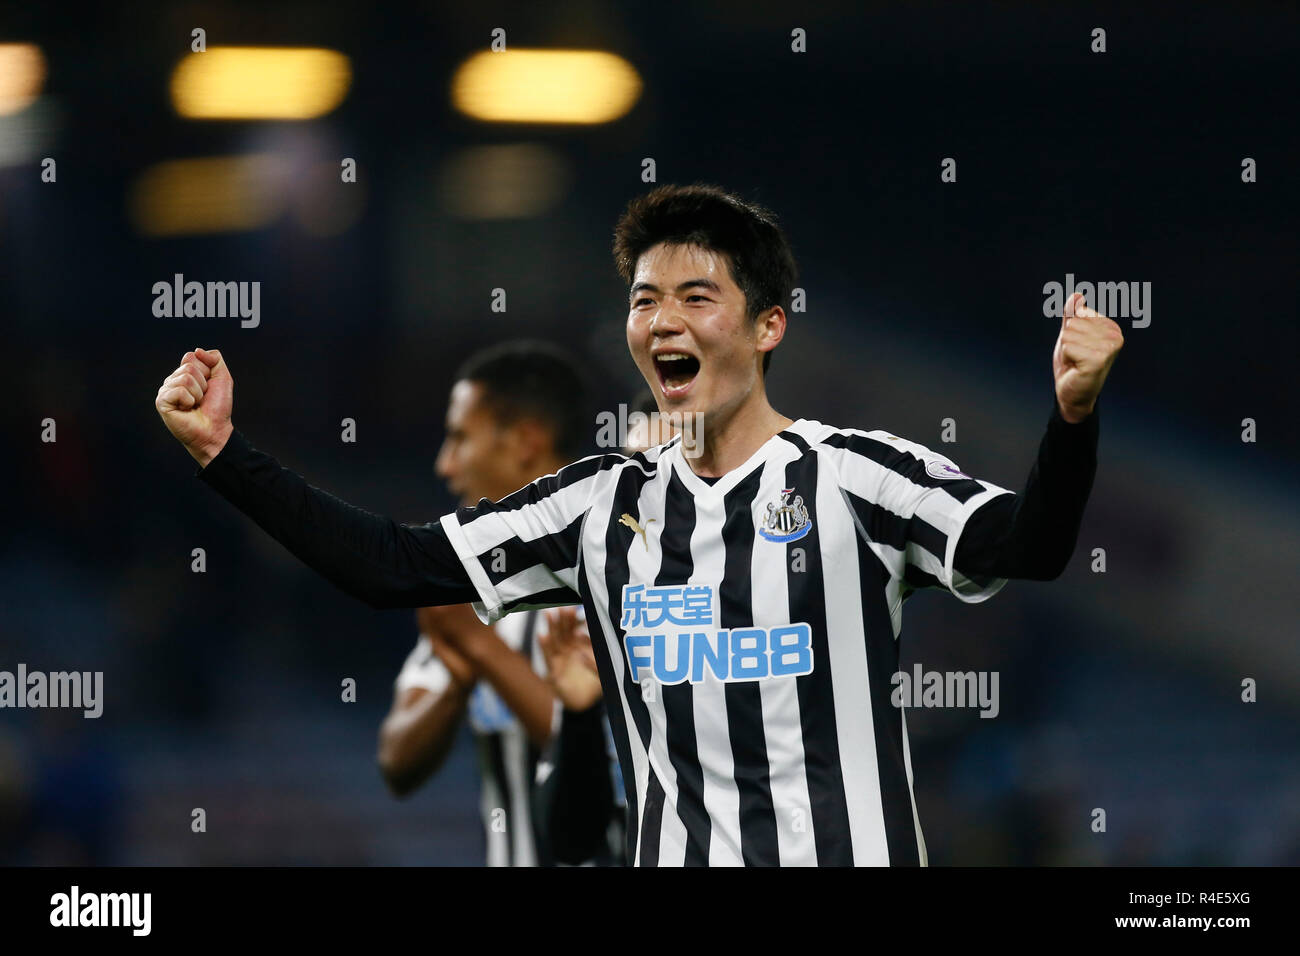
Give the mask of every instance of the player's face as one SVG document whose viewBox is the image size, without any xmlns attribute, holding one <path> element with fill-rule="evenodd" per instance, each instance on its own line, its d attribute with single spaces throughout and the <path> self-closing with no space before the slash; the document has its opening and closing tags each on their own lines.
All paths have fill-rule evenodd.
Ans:
<svg viewBox="0 0 1300 956">
<path fill-rule="evenodd" d="M 445 424 L 446 437 L 437 457 L 435 470 L 464 505 L 476 504 L 481 498 L 497 500 L 515 490 L 520 484 L 513 472 L 504 429 L 483 401 L 483 387 L 480 383 L 460 380 L 452 388 Z"/>
<path fill-rule="evenodd" d="M 660 243 L 643 253 L 637 263 L 630 295 L 626 333 L 630 352 L 650 387 L 662 411 L 726 416 L 761 386 L 759 338 L 755 322 L 747 317 L 745 295 L 732 278 L 726 257 L 698 247 Z"/>
</svg>

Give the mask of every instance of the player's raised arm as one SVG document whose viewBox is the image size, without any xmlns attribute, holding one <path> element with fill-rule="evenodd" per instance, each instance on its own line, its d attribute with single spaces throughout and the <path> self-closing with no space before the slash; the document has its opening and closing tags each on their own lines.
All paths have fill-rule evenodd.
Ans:
<svg viewBox="0 0 1300 956">
<path fill-rule="evenodd" d="M 954 566 L 967 576 L 1053 580 L 1063 572 L 1073 552 L 1096 471 L 1099 426 L 1096 408 L 1100 391 L 1124 341 L 1118 324 L 1085 305 L 1083 294 L 1074 293 L 1063 307 L 1062 325 L 1052 357 L 1056 403 L 1023 492 L 1016 496 L 999 496 L 973 513 L 956 546 Z"/>
<path fill-rule="evenodd" d="M 154 404 L 167 427 L 203 469 L 198 476 L 301 559 L 340 588 L 376 608 L 456 604 L 478 600 L 478 592 L 439 523 L 411 527 L 356 508 L 311 485 L 267 455 L 254 449 L 232 425 L 233 380 L 219 351 L 198 349 L 185 355 L 181 364 L 162 384 Z"/>
<path fill-rule="evenodd" d="M 1096 471 L 1099 428 L 1098 413 L 1095 409 L 1079 423 L 1069 423 L 1063 418 L 1059 404 L 1053 408 L 1035 461 L 1020 495 L 1001 495 L 984 504 L 970 516 L 955 547 L 954 568 L 969 579 L 993 578 L 1049 581 L 1061 576 L 1073 553 Z"/>
</svg>

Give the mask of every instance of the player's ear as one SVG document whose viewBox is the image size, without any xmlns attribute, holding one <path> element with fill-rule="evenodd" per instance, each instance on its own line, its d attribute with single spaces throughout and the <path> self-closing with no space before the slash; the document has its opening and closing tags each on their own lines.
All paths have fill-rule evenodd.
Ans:
<svg viewBox="0 0 1300 956">
<path fill-rule="evenodd" d="M 526 468 L 530 468 L 542 459 L 552 446 L 551 430 L 541 422 L 528 418 L 520 418 L 503 429 L 503 439 L 506 444 L 508 454 Z"/>
<path fill-rule="evenodd" d="M 783 339 L 787 323 L 786 314 L 781 306 L 775 306 L 760 313 L 755 320 L 756 346 L 760 352 L 768 352 L 775 348 Z"/>
</svg>

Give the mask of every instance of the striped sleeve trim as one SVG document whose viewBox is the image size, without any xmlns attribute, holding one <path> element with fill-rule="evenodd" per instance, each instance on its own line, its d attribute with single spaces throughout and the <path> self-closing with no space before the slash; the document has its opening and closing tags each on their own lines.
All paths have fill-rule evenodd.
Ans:
<svg viewBox="0 0 1300 956">
<path fill-rule="evenodd" d="M 470 546 L 454 512 L 441 517 L 441 524 L 480 597 L 480 601 L 472 602 L 471 606 L 483 624 L 493 624 L 504 615 L 504 603 L 497 590 L 478 560 L 478 556 Z"/>
<path fill-rule="evenodd" d="M 592 501 L 625 467 L 645 466 L 645 459 L 629 459 L 620 455 L 602 455 L 585 458 L 531 483 L 495 503 L 485 500 L 472 508 L 460 508 L 440 521 L 480 600 L 472 605 L 481 620 L 490 624 L 513 610 L 571 604 L 576 601 L 583 526 Z"/>
<path fill-rule="evenodd" d="M 970 578 L 954 570 L 954 562 L 957 545 L 971 515 L 987 502 L 1003 494 L 1012 494 L 1010 490 L 981 483 L 987 485 L 984 492 L 967 500 L 953 520 L 954 526 L 947 536 L 947 545 L 944 560 L 944 582 L 951 593 L 965 603 L 980 603 L 994 596 L 1007 582 L 1007 578 Z"/>
</svg>

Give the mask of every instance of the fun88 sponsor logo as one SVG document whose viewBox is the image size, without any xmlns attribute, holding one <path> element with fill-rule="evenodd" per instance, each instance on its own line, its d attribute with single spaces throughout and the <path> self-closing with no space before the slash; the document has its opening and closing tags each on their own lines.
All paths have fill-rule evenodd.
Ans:
<svg viewBox="0 0 1300 956">
<path fill-rule="evenodd" d="M 714 588 L 704 585 L 659 586 L 627 585 L 623 586 L 621 627 L 625 629 L 624 645 L 633 681 L 638 683 L 650 677 L 663 684 L 698 683 L 710 678 L 725 682 L 748 681 L 807 674 L 813 670 L 811 630 L 807 623 L 794 623 L 762 628 L 713 629 Z"/>
</svg>

